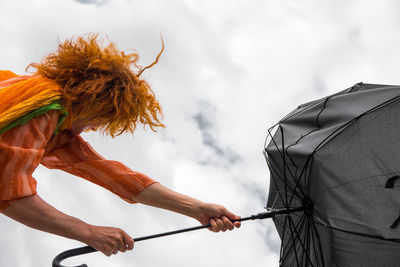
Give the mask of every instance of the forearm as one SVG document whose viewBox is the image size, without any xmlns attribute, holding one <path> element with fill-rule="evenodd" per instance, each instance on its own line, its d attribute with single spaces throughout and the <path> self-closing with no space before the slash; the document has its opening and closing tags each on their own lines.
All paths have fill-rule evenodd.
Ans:
<svg viewBox="0 0 400 267">
<path fill-rule="evenodd" d="M 90 228 L 88 224 L 74 217 L 64 214 L 47 203 L 37 195 L 26 197 L 19 200 L 14 203 L 2 212 L 5 215 L 13 219 L 30 227 L 47 232 L 83 242 L 86 243 L 90 235 Z"/>
<path fill-rule="evenodd" d="M 204 202 L 176 192 L 165 187 L 158 183 L 156 183 L 149 186 L 137 195 L 133 200 L 140 203 L 177 212 L 191 217 L 198 220 L 203 225 L 211 224 L 210 230 L 217 232 L 221 231 L 231 230 L 235 227 L 240 227 L 240 222 L 231 223 L 231 220 L 237 220 L 241 217 L 235 215 L 229 211 L 223 206 Z"/>
<path fill-rule="evenodd" d="M 202 202 L 198 200 L 193 198 L 176 192 L 165 187 L 158 183 L 156 183 L 151 185 L 144 190 L 135 197 L 134 201 L 144 204 L 180 213 L 191 217 L 195 217 L 198 213 Z"/>
</svg>

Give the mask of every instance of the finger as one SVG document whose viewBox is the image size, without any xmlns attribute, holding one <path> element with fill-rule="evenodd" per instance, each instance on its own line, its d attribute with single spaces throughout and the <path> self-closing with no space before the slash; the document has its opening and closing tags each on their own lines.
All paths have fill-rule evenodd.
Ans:
<svg viewBox="0 0 400 267">
<path fill-rule="evenodd" d="M 211 227 L 213 232 L 218 232 L 219 230 L 219 228 L 215 220 L 213 219 L 210 220 Z"/>
<path fill-rule="evenodd" d="M 132 250 L 134 247 L 134 241 L 132 238 L 125 241 L 125 242 L 127 250 Z"/>
<path fill-rule="evenodd" d="M 117 229 L 117 230 L 114 234 L 114 239 L 112 247 L 112 253 L 115 254 L 119 251 L 124 252 L 126 251 L 126 246 L 123 238 L 123 234 L 121 229 Z"/>
<path fill-rule="evenodd" d="M 206 228 L 208 229 L 206 230 L 213 231 L 211 221 L 210 219 L 209 223 L 210 227 Z"/>
<path fill-rule="evenodd" d="M 103 253 L 104 254 L 108 257 L 109 257 L 113 254 L 114 250 L 114 248 L 115 246 L 108 245 L 101 250 Z"/>
<path fill-rule="evenodd" d="M 119 251 L 124 252 L 126 251 L 126 245 L 124 241 L 122 240 L 119 245 L 118 248 Z"/>
<path fill-rule="evenodd" d="M 237 220 L 241 218 L 241 217 L 236 215 L 229 211 L 225 209 L 224 211 L 224 215 L 225 215 L 231 220 Z"/>
<path fill-rule="evenodd" d="M 222 220 L 226 228 L 230 231 L 234 229 L 234 225 L 233 224 L 226 216 L 222 216 Z"/>
<path fill-rule="evenodd" d="M 109 251 L 101 251 L 105 256 L 110 257 L 111 256 L 111 252 Z"/>
<path fill-rule="evenodd" d="M 234 218 L 234 219 L 229 218 L 233 221 L 234 221 L 233 223 L 236 228 L 239 228 L 241 226 L 241 222 L 236 220 L 240 220 L 241 218 L 240 216 L 234 215 L 233 214 Z"/>
<path fill-rule="evenodd" d="M 241 224 L 241 222 L 237 221 L 238 222 L 234 222 L 234 226 L 237 228 L 240 228 Z"/>
<path fill-rule="evenodd" d="M 216 221 L 219 228 L 221 230 L 222 230 L 224 233 L 227 229 L 224 223 L 221 219 L 217 218 Z"/>
<path fill-rule="evenodd" d="M 127 250 L 132 250 L 134 246 L 134 242 L 133 238 L 126 233 L 127 232 L 122 231 L 124 243 Z"/>
</svg>

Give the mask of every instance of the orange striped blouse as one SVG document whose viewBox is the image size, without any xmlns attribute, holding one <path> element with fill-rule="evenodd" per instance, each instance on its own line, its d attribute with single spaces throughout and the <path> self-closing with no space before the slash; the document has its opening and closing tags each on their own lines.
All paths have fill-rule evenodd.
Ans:
<svg viewBox="0 0 400 267">
<path fill-rule="evenodd" d="M 135 203 L 132 198 L 150 185 L 157 182 L 143 174 L 132 170 L 120 162 L 106 159 L 100 155 L 79 135 L 74 135 L 68 130 L 61 131 L 58 135 L 53 135 L 60 113 L 59 109 L 50 111 L 29 121 L 27 124 L 15 127 L 0 135 L 0 212 L 9 206 L 17 199 L 36 194 L 36 181 L 31 175 L 40 163 L 50 169 L 59 169 L 90 181 L 109 190 L 129 203 Z"/>
</svg>

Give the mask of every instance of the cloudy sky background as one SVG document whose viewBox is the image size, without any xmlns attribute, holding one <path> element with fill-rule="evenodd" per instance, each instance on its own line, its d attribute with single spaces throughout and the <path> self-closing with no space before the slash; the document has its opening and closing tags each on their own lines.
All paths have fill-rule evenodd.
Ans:
<svg viewBox="0 0 400 267">
<path fill-rule="evenodd" d="M 269 175 L 262 151 L 267 129 L 299 104 L 348 88 L 358 82 L 389 84 L 400 84 L 399 28 L 398 1 L 390 0 L 379 1 L 255 0 L 182 1 L 92 0 L 0 0 L 0 68 L 23 74 L 26 66 L 56 49 L 57 41 L 94 31 L 106 36 L 123 50 L 135 49 L 140 55 L 140 64 L 144 66 L 151 63 L 161 48 L 160 33 L 165 40 L 165 51 L 158 64 L 142 74 L 151 85 L 164 109 L 166 128 L 155 133 L 138 128 L 134 136 L 124 135 L 113 139 L 94 133 L 82 133 L 83 137 L 101 154 L 109 159 L 118 160 L 135 170 L 145 173 L 172 189 L 202 200 L 222 204 L 235 213 L 245 216 L 263 211 L 268 190 Z M 85 263 L 94 266 L 278 266 L 279 239 L 271 220 L 242 223 L 242 229 L 227 233 L 215 234 L 205 230 L 137 243 L 133 251 L 108 258 L 99 252 L 65 261 L 69 265 Z M 92 224 L 120 227 L 134 237 L 198 225 L 196 221 L 181 215 L 141 205 L 130 205 L 103 189 L 84 180 L 65 173 L 40 166 L 35 172 L 40 196 L 60 210 Z M 0 215 L 0 266 L 49 266 L 54 256 L 64 250 L 84 244 L 31 229 Z"/>
</svg>

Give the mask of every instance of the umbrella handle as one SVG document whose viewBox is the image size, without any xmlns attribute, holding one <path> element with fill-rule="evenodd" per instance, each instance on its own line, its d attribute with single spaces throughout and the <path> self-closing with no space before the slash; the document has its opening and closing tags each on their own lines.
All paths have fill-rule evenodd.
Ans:
<svg viewBox="0 0 400 267">
<path fill-rule="evenodd" d="M 69 258 L 75 256 L 96 252 L 97 250 L 89 246 L 85 246 L 83 247 L 77 248 L 68 250 L 61 253 L 54 258 L 52 264 L 53 267 L 63 267 L 65 266 L 61 265 L 61 261 L 67 258 Z M 85 264 L 84 264 L 76 266 L 77 267 L 89 267 Z"/>
<path fill-rule="evenodd" d="M 71 257 L 85 254 L 90 253 L 98 251 L 90 246 L 85 246 L 83 247 L 68 250 L 61 253 L 55 257 L 52 263 L 52 267 L 66 267 L 61 265 L 61 261 Z M 271 218 L 279 214 L 286 214 L 299 211 L 303 211 L 304 210 L 303 206 L 298 208 L 280 209 L 273 210 L 255 215 L 253 215 L 236 220 L 230 220 L 233 222 L 242 221 Z M 191 231 L 212 227 L 209 223 L 208 225 L 205 225 L 188 228 L 152 235 L 136 238 L 134 238 L 134 242 L 137 242 L 150 239 L 181 233 Z M 85 263 L 74 267 L 88 267 Z"/>
</svg>

